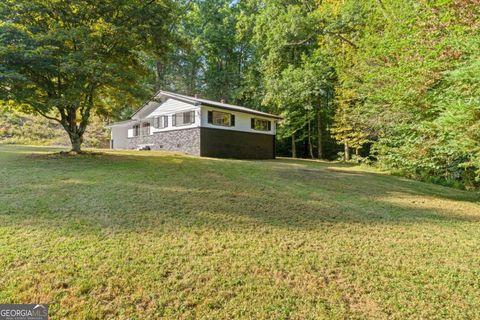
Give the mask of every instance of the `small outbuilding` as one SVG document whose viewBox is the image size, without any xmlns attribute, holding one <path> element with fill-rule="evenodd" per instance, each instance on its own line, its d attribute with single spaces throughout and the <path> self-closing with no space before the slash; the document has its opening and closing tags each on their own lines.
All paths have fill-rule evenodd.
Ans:
<svg viewBox="0 0 480 320">
<path fill-rule="evenodd" d="M 111 140 L 110 145 L 112 149 L 142 149 L 175 151 L 193 155 L 211 157 L 249 159 L 275 159 L 275 146 L 276 124 L 282 117 L 244 107 L 173 93 L 159 90 L 153 98 L 131 116 L 128 120 L 107 125 L 111 130 Z"/>
</svg>

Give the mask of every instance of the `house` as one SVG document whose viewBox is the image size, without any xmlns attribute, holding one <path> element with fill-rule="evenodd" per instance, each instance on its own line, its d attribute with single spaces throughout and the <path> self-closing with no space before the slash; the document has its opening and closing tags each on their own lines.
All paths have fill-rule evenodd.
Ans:
<svg viewBox="0 0 480 320">
<path fill-rule="evenodd" d="M 111 131 L 111 149 L 137 149 L 144 148 L 154 150 L 161 150 L 176 151 L 199 156 L 226 158 L 255 159 L 270 159 L 275 158 L 275 144 L 276 124 L 282 117 L 240 106 L 182 95 L 164 91 L 158 91 L 154 97 L 133 114 L 129 120 L 111 124 L 107 126 Z"/>
</svg>

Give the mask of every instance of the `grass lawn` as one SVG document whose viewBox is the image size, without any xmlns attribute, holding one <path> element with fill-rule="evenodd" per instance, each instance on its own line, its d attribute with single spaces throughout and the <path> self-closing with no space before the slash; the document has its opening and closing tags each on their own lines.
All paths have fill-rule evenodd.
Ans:
<svg viewBox="0 0 480 320">
<path fill-rule="evenodd" d="M 155 152 L 106 152 L 102 155 L 62 156 L 55 154 L 59 149 L 36 147 L 0 146 L 0 303 L 49 303 L 51 319 L 87 319 L 109 318 L 150 319 L 154 318 L 191 319 L 197 318 L 220 319 L 247 318 L 253 319 L 392 318 L 472 319 L 480 315 L 480 198 L 478 194 L 408 180 L 377 173 L 370 169 L 341 164 L 300 160 L 244 161 L 207 159 Z"/>
</svg>

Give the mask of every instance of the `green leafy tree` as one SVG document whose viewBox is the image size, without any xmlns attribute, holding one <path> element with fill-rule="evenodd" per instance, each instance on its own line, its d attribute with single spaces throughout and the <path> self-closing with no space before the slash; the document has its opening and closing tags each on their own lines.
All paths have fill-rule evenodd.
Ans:
<svg viewBox="0 0 480 320">
<path fill-rule="evenodd" d="M 336 99 L 337 106 L 334 118 L 334 125 L 330 130 L 336 140 L 340 143 L 344 145 L 344 160 L 347 161 L 351 160 L 351 148 L 355 149 L 356 155 L 359 156 L 360 151 L 365 144 L 369 142 L 369 130 L 364 128 L 361 122 L 357 122 L 354 112 L 358 107 L 359 102 L 355 91 L 338 86 L 337 89 L 337 101 Z"/>
<path fill-rule="evenodd" d="M 331 87 L 327 79 L 332 77 L 327 60 L 318 49 L 318 43 L 316 39 L 318 21 L 315 10 L 316 2 L 310 1 L 293 4 L 287 1 L 278 0 L 265 2 L 261 11 L 256 17 L 253 40 L 260 58 L 259 69 L 262 77 L 264 94 L 263 104 L 281 112 L 285 119 L 279 132 L 281 137 L 290 137 L 292 141 L 292 156 L 297 156 L 296 143 L 299 138 L 307 140 L 308 152 L 313 158 L 313 128 L 315 123 L 317 127 L 318 138 L 317 155 L 323 159 L 322 134 L 322 99 L 325 95 L 326 87 Z M 305 135 L 300 133 L 306 131 Z"/>
<path fill-rule="evenodd" d="M 310 56 L 303 55 L 301 65 L 297 67 L 291 65 L 282 72 L 277 86 L 273 88 L 271 100 L 283 113 L 286 119 L 280 132 L 285 136 L 290 137 L 300 130 L 306 127 L 306 138 L 310 157 L 314 158 L 314 127 L 316 130 L 316 144 L 317 152 L 316 156 L 320 159 L 324 159 L 323 134 L 328 119 L 332 110 L 328 101 L 331 96 L 333 97 L 333 85 L 335 73 L 327 58 L 318 51 Z"/>
<path fill-rule="evenodd" d="M 474 188 L 480 184 L 478 160 L 479 139 L 474 132 L 478 126 L 478 66 L 479 26 L 478 17 L 480 8 L 472 1 L 452 2 L 448 1 L 410 2 L 384 0 L 370 2 L 370 9 L 366 11 L 368 23 L 362 26 L 356 43 L 359 49 L 349 55 L 350 63 L 345 66 L 341 79 L 343 87 L 355 91 L 358 102 L 354 107 L 345 110 L 350 123 L 367 130 L 374 143 L 373 149 L 380 165 L 411 177 Z"/>
<path fill-rule="evenodd" d="M 248 24 L 243 20 L 250 7 L 242 2 L 219 0 L 203 0 L 201 1 L 189 1 L 183 4 L 183 15 L 179 16 L 174 29 L 180 40 L 168 55 L 168 59 L 159 73 L 161 79 L 159 87 L 187 94 L 199 94 L 205 97 L 218 100 L 224 99 L 230 102 L 239 102 L 242 98 L 242 84 L 244 80 L 245 70 L 251 60 L 250 40 L 248 36 Z"/>
<path fill-rule="evenodd" d="M 48 0 L 5 0 L 0 5 L 0 68 L 0 90 L 3 100 L 11 100 L 22 104 L 25 110 L 40 114 L 49 119 L 59 122 L 68 134 L 74 151 L 80 152 L 83 137 L 91 115 L 96 109 L 106 112 L 136 101 L 139 96 L 145 96 L 144 87 L 139 85 L 148 72 L 144 65 L 144 56 L 142 52 L 158 48 L 158 42 L 169 38 L 169 31 L 167 27 L 174 11 L 174 4 L 168 0 L 134 1 L 117 1 L 109 0 L 100 2 L 89 0 L 60 1 Z"/>
</svg>

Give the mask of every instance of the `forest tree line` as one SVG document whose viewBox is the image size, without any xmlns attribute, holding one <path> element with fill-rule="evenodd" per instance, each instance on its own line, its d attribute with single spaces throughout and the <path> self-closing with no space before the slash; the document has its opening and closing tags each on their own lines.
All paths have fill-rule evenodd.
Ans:
<svg viewBox="0 0 480 320">
<path fill-rule="evenodd" d="M 278 129 L 279 154 L 297 157 L 374 161 L 384 168 L 410 177 L 473 188 L 479 185 L 480 171 L 480 18 L 480 3 L 476 1 L 342 0 L 304 1 L 282 0 L 255 0 L 237 1 L 203 0 L 183 2 L 184 9 L 173 29 L 178 41 L 163 58 L 155 63 L 157 87 L 262 109 L 283 115 L 284 120 Z"/>
<path fill-rule="evenodd" d="M 36 0 L 5 0 L 0 5 L 0 107 L 35 113 L 55 122 L 65 130 L 75 152 L 80 152 L 87 126 L 94 115 L 105 120 L 123 120 L 156 90 L 161 89 L 242 105 L 282 115 L 284 119 L 278 127 L 278 154 L 287 156 L 374 163 L 393 172 L 410 177 L 469 188 L 478 188 L 480 183 L 480 4 L 478 0 L 179 0 L 74 0 L 70 1 Z"/>
</svg>

